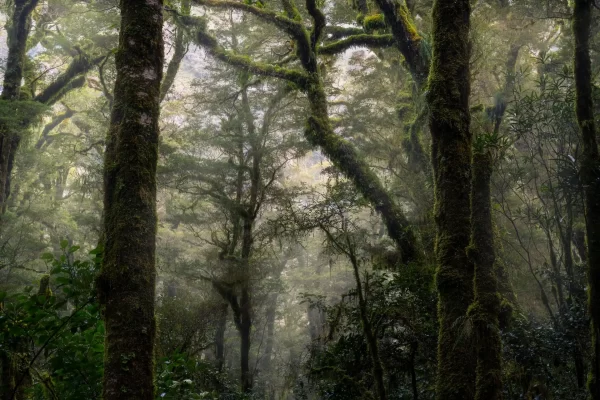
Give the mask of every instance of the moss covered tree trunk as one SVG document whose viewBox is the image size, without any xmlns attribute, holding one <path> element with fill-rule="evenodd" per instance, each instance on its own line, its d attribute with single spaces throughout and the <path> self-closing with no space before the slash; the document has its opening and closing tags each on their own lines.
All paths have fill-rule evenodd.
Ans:
<svg viewBox="0 0 600 400">
<path fill-rule="evenodd" d="M 499 324 L 500 302 L 500 296 L 497 290 L 497 280 L 494 267 L 495 255 L 490 196 L 490 183 L 492 172 L 492 157 L 488 150 L 476 151 L 473 158 L 472 208 L 472 236 L 469 254 L 475 267 L 474 286 L 474 301 L 469 310 L 469 316 L 473 322 L 477 347 L 476 387 L 475 400 L 502 400 L 501 340 Z"/>
<path fill-rule="evenodd" d="M 154 308 L 155 292 L 156 172 L 159 130 L 158 124 L 160 89 L 163 65 L 163 40 L 162 36 L 163 14 L 161 0 L 121 0 L 121 26 L 118 51 L 116 55 L 117 76 L 114 93 L 114 104 L 107 141 L 105 160 L 104 260 L 98 283 L 106 330 L 103 396 L 105 400 L 129 399 L 154 399 L 154 355 L 155 327 Z"/>
<path fill-rule="evenodd" d="M 31 25 L 31 15 L 40 0 L 15 0 L 13 6 L 13 12 L 7 28 L 7 34 L 8 54 L 4 76 L 2 93 L 0 97 L 1 102 L 15 102 L 20 100 L 21 88 L 21 82 L 23 78 L 27 43 Z M 20 132 L 5 121 L 0 120 L 0 212 L 5 212 L 10 189 L 10 176 L 15 153 L 20 141 Z M 13 116 L 9 113 L 7 105 L 3 105 L 3 109 L 6 114 L 3 118 L 9 118 Z"/>
<path fill-rule="evenodd" d="M 588 281 L 589 287 L 588 293 L 589 311 L 591 318 L 591 335 L 592 339 L 591 372 L 588 382 L 591 398 L 595 400 L 600 399 L 600 159 L 594 121 L 592 93 L 592 80 L 591 63 L 589 51 L 589 43 L 592 0 L 575 0 L 573 20 L 573 27 L 575 39 L 575 49 L 574 60 L 576 91 L 576 113 L 582 141 L 583 150 L 580 175 L 585 191 L 585 213 L 587 240 Z"/>
<path fill-rule="evenodd" d="M 461 323 L 473 298 L 473 268 L 465 252 L 470 240 L 470 207 L 471 151 L 472 137 L 470 131 L 469 97 L 470 89 L 469 56 L 470 5 L 468 0 L 436 0 L 433 7 L 433 49 L 432 64 L 429 77 L 429 92 L 427 96 L 430 112 L 430 129 L 432 137 L 432 159 L 435 188 L 435 219 L 437 227 L 436 252 L 437 262 L 436 282 L 439 296 L 438 312 L 439 316 L 437 398 L 441 400 L 468 400 L 474 397 L 475 370 L 474 354 L 468 335 Z"/>
</svg>

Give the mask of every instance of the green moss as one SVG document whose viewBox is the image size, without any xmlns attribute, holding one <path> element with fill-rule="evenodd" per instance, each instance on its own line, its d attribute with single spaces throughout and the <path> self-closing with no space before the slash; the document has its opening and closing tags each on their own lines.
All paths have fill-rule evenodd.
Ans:
<svg viewBox="0 0 600 400">
<path fill-rule="evenodd" d="M 35 101 L 27 100 L 23 101 L 19 100 L 0 100 L 0 122 L 2 125 L 2 129 L 9 131 L 21 131 L 29 126 L 43 113 L 48 110 L 48 107 Z"/>
<path fill-rule="evenodd" d="M 421 36 L 419 35 L 415 25 L 412 20 L 412 17 L 408 8 L 405 4 L 400 4 L 402 5 L 398 5 L 398 9 L 397 13 L 409 36 L 408 39 L 413 42 L 417 42 L 421 40 Z"/>
<path fill-rule="evenodd" d="M 383 30 L 386 26 L 385 19 L 383 14 L 374 14 L 364 17 L 363 24 L 362 24 L 366 32 L 372 32 L 378 30 Z"/>
</svg>

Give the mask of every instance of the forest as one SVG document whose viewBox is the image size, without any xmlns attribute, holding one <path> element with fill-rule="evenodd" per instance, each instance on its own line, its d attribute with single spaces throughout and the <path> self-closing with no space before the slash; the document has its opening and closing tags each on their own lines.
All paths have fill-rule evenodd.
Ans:
<svg viewBox="0 0 600 400">
<path fill-rule="evenodd" d="M 595 0 L 0 0 L 0 359 L 0 400 L 600 400 L 600 91 L 600 3 Z"/>
</svg>

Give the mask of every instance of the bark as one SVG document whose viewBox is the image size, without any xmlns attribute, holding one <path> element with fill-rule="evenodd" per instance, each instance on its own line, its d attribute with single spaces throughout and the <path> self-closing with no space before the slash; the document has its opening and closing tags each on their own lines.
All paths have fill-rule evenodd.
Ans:
<svg viewBox="0 0 600 400">
<path fill-rule="evenodd" d="M 429 80 L 429 91 L 427 96 L 430 112 L 430 129 L 432 137 L 432 159 L 435 189 L 435 205 L 434 212 L 437 229 L 436 250 L 437 264 L 436 281 L 439 298 L 438 308 L 439 322 L 437 388 L 436 395 L 438 400 L 468 400 L 474 398 L 475 371 L 474 352 L 460 321 L 465 318 L 467 310 L 473 299 L 473 268 L 465 252 L 470 240 L 470 208 L 471 152 L 472 136 L 470 130 L 469 98 L 470 88 L 469 55 L 470 5 L 468 0 L 436 0 L 433 9 L 433 54 Z"/>
<path fill-rule="evenodd" d="M 475 270 L 474 283 L 474 301 L 469 310 L 469 316 L 473 321 L 477 344 L 476 391 L 475 400 L 502 400 L 501 340 L 499 322 L 499 316 L 501 307 L 500 296 L 497 290 L 497 280 L 494 267 L 495 260 L 494 237 L 492 219 L 490 193 L 490 183 L 492 172 L 492 157 L 488 150 L 476 151 L 473 160 L 472 207 L 472 215 L 471 219 L 472 231 L 471 245 L 468 252 L 473 262 Z"/>
<path fill-rule="evenodd" d="M 104 253 L 102 269 L 97 283 L 106 330 L 103 396 L 104 400 L 149 400 L 154 398 L 154 346 L 156 330 L 154 310 L 156 272 L 155 268 L 156 204 L 156 168 L 158 155 L 160 83 L 162 76 L 164 54 L 162 32 L 163 18 L 161 1 L 121 0 L 121 25 L 118 50 L 116 56 L 117 76 L 114 93 L 114 105 L 107 139 L 104 173 Z"/>
<path fill-rule="evenodd" d="M 576 113 L 582 141 L 583 150 L 580 174 L 585 193 L 585 217 L 587 238 L 588 282 L 588 303 L 591 320 L 591 335 L 592 341 L 591 370 L 588 382 L 591 398 L 595 400 L 600 399 L 600 159 L 594 121 L 592 90 L 592 76 L 589 44 L 592 0 L 574 0 L 573 28 L 575 40 L 574 66 L 576 89 Z"/>
</svg>

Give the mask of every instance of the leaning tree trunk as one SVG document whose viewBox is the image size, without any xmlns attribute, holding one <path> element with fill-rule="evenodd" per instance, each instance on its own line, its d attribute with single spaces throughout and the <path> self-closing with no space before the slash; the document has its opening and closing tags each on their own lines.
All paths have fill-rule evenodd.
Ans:
<svg viewBox="0 0 600 400">
<path fill-rule="evenodd" d="M 589 45 L 592 0 L 575 0 L 573 20 L 573 27 L 575 39 L 575 49 L 574 60 L 576 91 L 576 113 L 582 140 L 583 150 L 580 174 L 585 193 L 585 214 L 588 251 L 587 255 L 589 288 L 588 292 L 589 310 L 591 318 L 592 355 L 591 360 L 591 374 L 588 381 L 591 398 L 595 400 L 600 399 L 600 159 L 594 121 L 592 93 L 592 78 Z"/>
<path fill-rule="evenodd" d="M 470 92 L 469 50 L 470 10 L 469 0 L 436 0 L 433 7 L 433 52 L 429 83 L 428 102 L 430 110 L 430 129 L 432 137 L 432 159 L 435 188 L 435 219 L 437 227 L 436 249 L 437 265 L 436 280 L 439 298 L 438 312 L 439 320 L 437 398 L 441 400 L 473 400 L 475 378 L 474 353 L 462 324 L 469 306 L 473 299 L 473 269 L 465 251 L 470 241 L 470 197 L 472 136 L 470 130 L 469 96 Z"/>
<path fill-rule="evenodd" d="M 105 187 L 104 234 L 104 259 L 98 285 L 106 329 L 105 362 L 103 396 L 105 400 L 129 399 L 154 399 L 154 352 L 155 330 L 154 305 L 155 295 L 156 169 L 158 154 L 160 85 L 163 67 L 162 0 L 121 0 L 121 26 L 118 51 L 116 55 L 117 78 L 115 83 L 114 102 L 107 142 L 104 172 Z"/>
<path fill-rule="evenodd" d="M 473 160 L 472 206 L 472 236 L 469 254 L 475 267 L 474 288 L 474 301 L 469 310 L 469 316 L 473 322 L 477 345 L 476 390 L 475 400 L 502 400 L 501 340 L 499 324 L 500 304 L 500 296 L 497 289 L 497 280 L 494 267 L 495 255 L 490 195 L 490 181 L 492 173 L 492 157 L 488 150 L 476 151 Z"/>
</svg>

